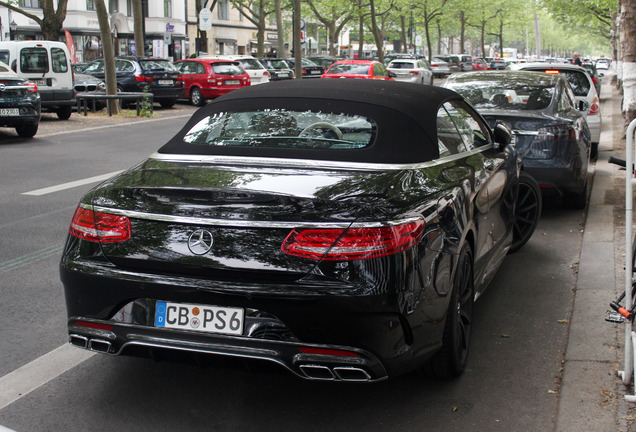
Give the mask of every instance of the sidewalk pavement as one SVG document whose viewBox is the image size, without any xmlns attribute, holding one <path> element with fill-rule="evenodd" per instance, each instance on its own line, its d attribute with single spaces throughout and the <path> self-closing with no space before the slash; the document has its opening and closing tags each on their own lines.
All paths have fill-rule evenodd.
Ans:
<svg viewBox="0 0 636 432">
<path fill-rule="evenodd" d="M 598 158 L 592 173 L 593 177 L 592 187 L 584 229 L 577 281 L 567 347 L 564 359 L 562 381 L 555 428 L 556 432 L 579 431 L 601 432 L 608 431 L 636 431 L 633 425 L 636 405 L 626 402 L 623 396 L 634 392 L 633 387 L 625 387 L 616 372 L 623 369 L 624 341 L 624 325 L 604 322 L 604 314 L 610 303 L 624 290 L 625 272 L 625 230 L 624 171 L 619 171 L 617 166 L 607 163 L 611 155 L 624 158 L 624 122 L 620 108 L 621 99 L 614 85 L 609 83 L 611 76 L 606 76 L 603 82 L 601 105 L 603 120 Z"/>
</svg>

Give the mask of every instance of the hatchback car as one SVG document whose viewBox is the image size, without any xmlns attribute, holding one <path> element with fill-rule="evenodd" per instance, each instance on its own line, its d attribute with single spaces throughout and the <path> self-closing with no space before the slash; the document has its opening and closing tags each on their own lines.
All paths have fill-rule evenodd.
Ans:
<svg viewBox="0 0 636 432">
<path fill-rule="evenodd" d="M 585 114 L 580 108 L 585 108 L 576 98 L 569 83 L 563 75 L 538 74 L 534 72 L 487 71 L 451 75 L 444 86 L 461 93 L 493 126 L 497 120 L 504 121 L 515 131 L 517 150 L 523 159 L 524 169 L 537 180 L 544 193 L 562 196 L 565 207 L 581 209 L 585 207 L 587 195 L 587 175 L 590 157 L 590 133 Z"/>
<path fill-rule="evenodd" d="M 291 79 L 295 78 L 295 74 L 292 68 L 287 61 L 283 59 L 271 58 L 263 58 L 259 59 L 260 63 L 266 68 L 270 76 L 270 80 L 274 81 L 281 80 Z"/>
<path fill-rule="evenodd" d="M 429 375 L 444 377 L 458 376 L 466 367 L 473 320 L 473 301 L 483 292 L 515 242 L 514 223 L 527 223 L 517 215 L 520 161 L 502 125 L 493 130 L 456 92 L 436 87 L 380 81 L 336 80 L 290 80 L 236 90 L 209 103 L 194 114 L 181 131 L 147 160 L 99 185 L 82 198 L 73 216 L 60 267 L 67 303 L 69 342 L 79 347 L 111 355 L 138 355 L 164 358 L 184 352 L 205 362 L 207 355 L 272 362 L 305 379 L 337 381 L 379 381 L 420 367 Z"/>
<path fill-rule="evenodd" d="M 4 63 L 0 62 L 0 126 L 14 127 L 19 136 L 29 138 L 36 135 L 39 125 L 41 110 L 41 101 L 37 85 L 36 84 L 20 77 L 14 72 Z"/>
<path fill-rule="evenodd" d="M 115 63 L 117 78 L 117 92 L 142 92 L 146 90 L 153 94 L 153 100 L 165 108 L 173 107 L 177 100 L 185 98 L 185 89 L 181 74 L 171 62 L 165 59 L 130 56 L 115 57 Z M 104 80 L 105 78 L 104 63 L 103 59 L 98 59 L 85 66 L 82 72 Z"/>
<path fill-rule="evenodd" d="M 494 70 L 504 70 L 507 68 L 508 64 L 505 60 L 501 59 L 495 59 L 491 61 L 489 65 L 489 69 Z"/>
<path fill-rule="evenodd" d="M 598 59 L 596 63 L 596 68 L 605 70 L 609 69 L 610 63 L 610 61 L 606 59 Z"/>
<path fill-rule="evenodd" d="M 208 58 L 238 61 L 243 69 L 247 72 L 250 77 L 251 84 L 252 86 L 266 83 L 270 81 L 270 75 L 266 68 L 254 57 L 247 55 L 216 55 L 212 56 L 205 56 L 200 58 Z"/>
<path fill-rule="evenodd" d="M 185 84 L 185 97 L 190 99 L 191 103 L 196 106 L 200 106 L 204 105 L 206 100 L 220 96 L 236 89 L 251 85 L 250 77 L 237 61 L 224 60 L 218 59 L 206 59 L 194 58 L 175 62 L 176 68 L 181 72 L 183 80 Z"/>
<path fill-rule="evenodd" d="M 511 69 L 544 72 L 548 74 L 561 74 L 568 80 L 577 99 L 586 103 L 588 107 L 586 111 L 587 115 L 587 121 L 590 130 L 592 143 L 591 156 L 595 157 L 597 156 L 602 124 L 602 117 L 600 109 L 600 101 L 592 78 L 583 67 L 571 64 L 549 63 L 527 63 L 511 65 Z"/>
<path fill-rule="evenodd" d="M 395 74 L 387 70 L 387 69 L 381 62 L 373 60 L 344 60 L 334 63 L 322 76 L 322 78 L 351 78 L 362 79 L 385 80 L 394 80 Z"/>
<path fill-rule="evenodd" d="M 433 72 L 425 60 L 421 59 L 417 60 L 413 59 L 398 59 L 390 61 L 387 70 L 395 74 L 395 80 L 398 81 L 409 82 L 421 84 L 433 85 L 434 81 Z"/>
<path fill-rule="evenodd" d="M 483 59 L 479 58 L 473 58 L 473 69 L 476 71 L 481 71 L 490 69 L 490 68 Z"/>
</svg>

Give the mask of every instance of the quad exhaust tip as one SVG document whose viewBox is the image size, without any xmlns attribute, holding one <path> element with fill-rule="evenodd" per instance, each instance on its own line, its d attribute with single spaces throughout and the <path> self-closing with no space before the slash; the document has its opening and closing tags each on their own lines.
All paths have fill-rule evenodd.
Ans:
<svg viewBox="0 0 636 432">
<path fill-rule="evenodd" d="M 299 366 L 300 370 L 304 373 L 307 378 L 314 380 L 332 381 L 363 382 L 371 381 L 371 376 L 362 368 L 347 366 L 339 366 L 331 368 L 323 365 L 304 364 Z"/>
<path fill-rule="evenodd" d="M 85 349 L 96 352 L 105 353 L 110 353 L 112 345 L 110 341 L 105 340 L 101 339 L 90 339 L 84 336 L 75 334 L 71 334 L 69 337 L 69 344 Z"/>
</svg>

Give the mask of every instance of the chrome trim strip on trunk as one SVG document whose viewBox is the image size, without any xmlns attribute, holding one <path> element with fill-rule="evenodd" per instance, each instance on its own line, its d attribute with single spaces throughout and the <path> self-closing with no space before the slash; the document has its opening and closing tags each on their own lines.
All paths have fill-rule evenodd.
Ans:
<svg viewBox="0 0 636 432">
<path fill-rule="evenodd" d="M 493 148 L 493 143 L 475 149 L 431 161 L 409 164 L 394 164 L 351 162 L 299 159 L 269 158 L 234 156 L 171 154 L 154 153 L 148 158 L 169 162 L 179 162 L 200 163 L 235 166 L 271 166 L 289 168 L 318 169 L 333 169 L 351 171 L 377 171 L 422 169 L 439 165 L 480 153 Z"/>
<path fill-rule="evenodd" d="M 414 222 L 422 218 L 418 216 L 414 216 L 388 221 L 338 222 L 318 222 L 296 221 L 279 221 L 281 222 L 267 221 L 229 220 L 210 218 L 190 217 L 151 213 L 97 206 L 81 203 L 80 207 L 88 210 L 129 217 L 131 218 L 171 223 L 177 223 L 193 225 L 220 226 L 227 227 L 250 228 L 288 229 L 293 228 L 333 228 L 337 229 L 356 228 L 376 228 L 394 226 Z"/>
</svg>

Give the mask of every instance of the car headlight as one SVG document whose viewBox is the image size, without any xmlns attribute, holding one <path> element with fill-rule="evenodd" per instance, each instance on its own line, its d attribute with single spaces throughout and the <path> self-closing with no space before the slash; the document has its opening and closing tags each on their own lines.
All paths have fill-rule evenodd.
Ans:
<svg viewBox="0 0 636 432">
<path fill-rule="evenodd" d="M 103 81 L 99 83 L 97 87 L 100 90 L 106 91 L 104 90 L 106 90 L 106 86 L 105 81 L 104 83 Z"/>
</svg>

